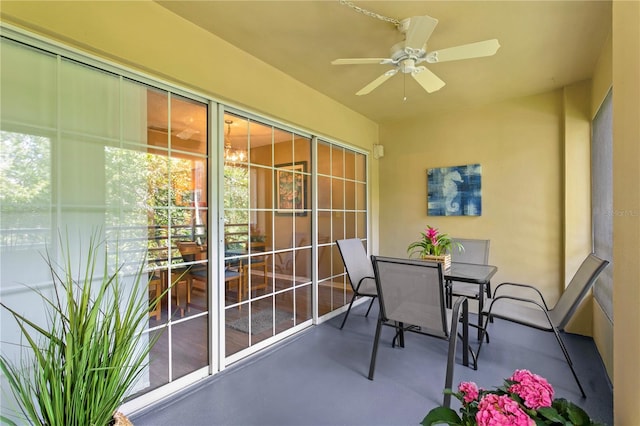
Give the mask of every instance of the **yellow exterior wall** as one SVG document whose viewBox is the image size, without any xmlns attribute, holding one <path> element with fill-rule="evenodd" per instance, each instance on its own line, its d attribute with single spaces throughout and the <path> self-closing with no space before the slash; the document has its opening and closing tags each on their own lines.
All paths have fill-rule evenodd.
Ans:
<svg viewBox="0 0 640 426">
<path fill-rule="evenodd" d="M 539 284 L 553 305 L 564 285 L 563 251 L 563 90 L 512 100 L 479 108 L 427 116 L 419 120 L 380 124 L 380 141 L 385 147 L 385 156 L 380 160 L 380 227 L 381 255 L 406 256 L 406 246 L 417 238 L 426 225 L 437 227 L 441 231 L 457 237 L 491 239 L 490 263 L 500 267 L 492 282 L 514 281 Z M 482 164 L 482 215 L 478 217 L 429 217 L 426 213 L 426 168 L 453 166 L 474 163 Z"/>
<path fill-rule="evenodd" d="M 227 103 L 301 128 L 370 151 L 373 144 L 378 143 L 378 124 L 338 103 L 235 47 L 225 41 L 182 19 L 149 0 L 136 1 L 41 1 L 1 1 L 0 13 L 1 21 L 27 30 L 163 80 Z M 370 167 L 371 235 L 373 247 L 377 247 L 377 234 L 378 218 L 377 161 L 372 161 Z"/>
<path fill-rule="evenodd" d="M 611 35 L 610 35 L 601 50 L 594 72 L 592 79 L 591 98 L 591 117 L 594 118 L 612 85 L 613 78 L 612 75 L 612 48 L 613 48 Z"/>
<path fill-rule="evenodd" d="M 594 118 L 612 85 L 612 40 L 610 35 L 603 47 L 596 66 L 592 80 L 591 95 L 591 118 Z M 610 379 L 613 379 L 613 324 L 606 315 L 598 303 L 594 299 L 592 312 L 593 330 L 593 337 L 607 372 Z"/>
<path fill-rule="evenodd" d="M 637 389 L 640 382 L 640 370 L 637 365 L 640 354 L 640 264 L 637 257 L 640 252 L 640 83 L 640 1 L 613 1 L 613 53 L 612 57 L 613 81 L 613 136 L 614 226 L 613 263 L 614 293 L 613 297 L 615 326 L 613 343 L 614 365 L 614 425 L 638 425 L 638 414 Z"/>
<path fill-rule="evenodd" d="M 584 81 L 564 88 L 564 156 L 563 160 L 564 180 L 564 287 L 566 287 L 585 258 L 592 250 L 591 225 L 591 117 L 590 113 L 591 105 L 590 93 L 591 81 Z M 593 332 L 592 313 L 592 297 L 588 296 L 583 302 L 567 327 L 567 331 L 574 333 L 591 336 Z"/>
</svg>

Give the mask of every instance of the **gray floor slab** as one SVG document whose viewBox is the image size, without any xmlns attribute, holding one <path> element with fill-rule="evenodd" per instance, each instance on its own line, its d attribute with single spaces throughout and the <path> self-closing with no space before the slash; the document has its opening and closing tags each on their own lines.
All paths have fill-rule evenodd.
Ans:
<svg viewBox="0 0 640 426">
<path fill-rule="evenodd" d="M 377 314 L 375 306 L 368 318 L 364 317 L 366 304 L 354 308 L 344 329 L 340 331 L 341 316 L 304 331 L 249 358 L 163 402 L 131 416 L 135 426 L 194 425 L 417 425 L 429 410 L 442 402 L 447 345 L 444 341 L 411 333 L 407 334 L 405 348 L 391 348 L 393 329 L 383 329 L 374 381 L 369 381 L 367 377 Z M 582 398 L 553 335 L 497 320 L 491 326 L 491 343 L 483 346 L 478 371 L 462 366 L 459 352 L 454 377 L 455 386 L 461 381 L 473 381 L 483 388 L 497 387 L 516 369 L 527 369 L 548 379 L 556 391 L 556 397 L 564 397 L 580 405 L 595 419 L 609 425 L 613 424 L 612 389 L 592 339 L 583 336 L 564 335 L 587 395 L 586 399 Z"/>
</svg>

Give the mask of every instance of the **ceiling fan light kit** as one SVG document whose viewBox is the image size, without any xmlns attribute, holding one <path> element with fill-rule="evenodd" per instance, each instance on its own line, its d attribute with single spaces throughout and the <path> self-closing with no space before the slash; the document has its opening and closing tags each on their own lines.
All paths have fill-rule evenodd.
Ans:
<svg viewBox="0 0 640 426">
<path fill-rule="evenodd" d="M 356 95 L 366 95 L 375 89 L 400 71 L 405 74 L 410 74 L 417 83 L 428 93 L 432 93 L 444 87 L 445 83 L 435 74 L 426 67 L 417 65 L 423 62 L 430 64 L 459 60 L 491 56 L 495 54 L 500 46 L 497 39 L 492 39 L 443 49 L 435 51 L 427 51 L 427 42 L 439 20 L 426 15 L 410 17 L 398 22 L 396 26 L 401 33 L 405 35 L 405 40 L 392 46 L 390 58 L 345 58 L 332 61 L 333 65 L 360 65 L 367 64 L 390 65 L 395 67 L 387 71 L 358 91 Z M 384 20 L 392 22 L 391 18 L 379 17 Z M 368 11 L 367 15 L 379 16 Z"/>
</svg>

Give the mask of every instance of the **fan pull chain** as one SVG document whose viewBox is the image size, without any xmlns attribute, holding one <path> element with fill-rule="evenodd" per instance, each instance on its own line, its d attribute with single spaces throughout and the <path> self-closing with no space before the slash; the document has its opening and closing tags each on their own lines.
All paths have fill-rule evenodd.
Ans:
<svg viewBox="0 0 640 426">
<path fill-rule="evenodd" d="M 407 98 L 406 93 L 406 71 L 405 73 L 403 69 L 403 102 L 406 102 Z M 404 68 L 404 65 L 403 66 Z"/>
<path fill-rule="evenodd" d="M 400 22 L 399 20 L 375 13 L 355 5 L 355 4 L 350 1 L 346 0 L 340 0 L 340 4 L 347 6 L 353 9 L 357 12 L 361 13 L 367 16 L 371 17 L 387 22 L 391 23 L 396 26 L 396 28 L 400 29 Z"/>
</svg>

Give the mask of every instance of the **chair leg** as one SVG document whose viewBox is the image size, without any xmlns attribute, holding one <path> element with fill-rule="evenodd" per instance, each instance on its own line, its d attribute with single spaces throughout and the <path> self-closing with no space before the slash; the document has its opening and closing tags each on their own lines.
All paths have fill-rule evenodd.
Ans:
<svg viewBox="0 0 640 426">
<path fill-rule="evenodd" d="M 575 380 L 580 390 L 582 397 L 586 399 L 586 395 L 575 370 L 567 349 L 557 329 L 554 326 L 553 331 L 562 351 L 565 358 L 569 366 Z"/>
<path fill-rule="evenodd" d="M 455 358 L 458 333 L 457 331 L 459 319 L 463 319 L 463 364 L 468 366 L 468 311 L 466 298 L 458 300 L 453 308 L 453 313 L 449 333 L 449 344 L 445 382 L 445 389 L 452 389 L 454 368 L 455 364 Z M 451 395 L 447 393 L 444 397 L 443 402 L 443 406 L 450 407 L 451 401 Z M 460 311 L 460 305 L 462 305 L 462 318 Z"/>
<path fill-rule="evenodd" d="M 395 348 L 396 344 L 396 341 L 398 341 L 398 346 L 402 348 L 404 348 L 405 344 L 404 343 L 404 324 L 400 322 L 395 322 L 395 327 L 396 333 L 393 339 L 392 340 L 392 348 Z"/>
<path fill-rule="evenodd" d="M 484 320 L 484 325 L 481 331 L 481 335 L 478 347 L 475 354 L 475 360 L 476 370 L 477 368 L 477 363 L 479 359 L 479 356 L 481 348 L 486 336 L 487 343 L 489 343 L 489 335 L 487 331 L 491 316 L 487 314 L 485 321 Z"/>
<path fill-rule="evenodd" d="M 342 323 L 340 327 L 340 329 L 344 329 L 343 328 L 349 315 L 351 309 L 356 297 L 356 294 L 354 293 L 344 318 Z"/>
<path fill-rule="evenodd" d="M 382 318 L 379 318 L 377 324 L 373 346 L 369 372 L 368 379 L 373 380 L 374 375 L 377 352 L 379 341 L 382 325 Z"/>
<path fill-rule="evenodd" d="M 366 317 L 368 317 L 368 315 L 371 309 L 376 298 L 375 296 L 373 297 L 372 298 L 366 313 L 365 316 Z"/>
</svg>

